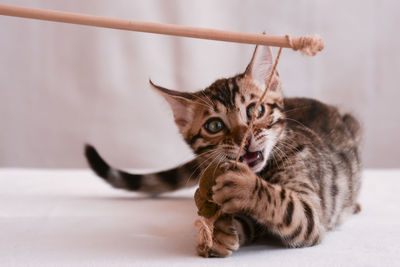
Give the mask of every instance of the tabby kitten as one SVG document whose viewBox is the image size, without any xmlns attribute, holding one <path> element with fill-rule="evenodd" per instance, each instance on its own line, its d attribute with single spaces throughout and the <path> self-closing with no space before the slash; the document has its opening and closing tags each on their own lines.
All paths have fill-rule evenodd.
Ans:
<svg viewBox="0 0 400 267">
<path fill-rule="evenodd" d="M 244 135 L 256 103 L 266 86 L 266 81 L 270 75 L 273 59 L 271 48 L 264 46 L 257 46 L 250 63 L 244 73 L 230 78 L 217 80 L 206 89 L 193 93 L 179 92 L 163 88 L 150 82 L 153 88 L 163 96 L 172 108 L 175 121 L 184 139 L 198 157 L 179 167 L 162 172 L 144 175 L 130 174 L 111 167 L 103 160 L 92 146 L 86 146 L 86 157 L 92 169 L 113 187 L 148 193 L 154 195 L 198 183 L 199 174 L 212 163 L 227 162 L 231 164 L 237 155 L 242 138 L 246 138 L 246 146 L 240 157 L 240 162 L 237 168 L 233 168 L 216 178 L 216 184 L 213 188 L 213 200 L 220 205 L 224 214 L 215 223 L 212 248 L 207 250 L 203 240 L 199 238 L 198 253 L 203 256 L 227 256 L 244 244 L 250 243 L 267 232 L 278 236 L 286 246 L 293 247 L 313 246 L 321 242 L 325 232 L 339 226 L 347 216 L 360 211 L 360 206 L 357 201 L 361 183 L 360 174 L 360 126 L 357 120 L 349 114 L 340 113 L 336 108 L 311 99 L 301 98 L 284 98 L 281 91 L 280 80 L 277 73 L 273 73 L 272 85 L 259 109 L 252 134 L 246 137 Z"/>
</svg>

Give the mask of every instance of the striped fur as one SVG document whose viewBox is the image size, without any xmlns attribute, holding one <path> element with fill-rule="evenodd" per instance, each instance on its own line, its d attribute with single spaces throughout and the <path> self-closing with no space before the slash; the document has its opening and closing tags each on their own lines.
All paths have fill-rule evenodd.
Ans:
<svg viewBox="0 0 400 267">
<path fill-rule="evenodd" d="M 178 189 L 185 186 L 192 186 L 195 184 L 200 171 L 197 167 L 196 160 L 191 161 L 179 167 L 153 174 L 133 174 L 120 170 L 118 170 L 110 166 L 103 160 L 94 147 L 90 145 L 85 145 L 85 155 L 91 168 L 93 169 L 95 173 L 114 188 L 123 189 L 131 191 L 138 191 L 150 194 L 151 195 L 157 195 L 164 192 Z M 184 176 L 188 180 L 182 179 Z"/>
<path fill-rule="evenodd" d="M 206 89 L 193 93 L 184 93 L 163 88 L 152 83 L 153 88 L 163 96 L 171 106 L 175 121 L 184 139 L 196 155 L 196 159 L 176 168 L 162 172 L 144 175 L 131 174 L 112 168 L 103 160 L 92 146 L 86 146 L 86 156 L 92 169 L 107 182 L 115 187 L 154 195 L 195 184 L 201 173 L 212 163 L 228 162 L 232 164 L 228 171 L 216 178 L 216 182 L 213 188 L 213 200 L 221 206 L 223 215 L 216 221 L 212 248 L 201 255 L 223 257 L 229 255 L 242 245 L 250 243 L 270 233 L 280 238 L 283 244 L 290 247 L 301 247 L 310 246 L 320 243 L 326 231 L 333 229 L 342 223 L 347 216 L 361 211 L 357 200 L 361 185 L 360 168 L 360 150 L 361 134 L 359 122 L 351 115 L 339 112 L 336 108 L 311 99 L 301 98 L 284 98 L 281 91 L 279 76 L 275 73 L 272 78 L 272 86 L 263 102 L 256 119 L 253 133 L 246 137 L 247 144 L 240 157 L 241 161 L 236 168 L 232 163 L 237 153 L 250 119 L 251 107 L 259 98 L 265 87 L 265 82 L 269 76 L 272 63 L 272 53 L 268 47 L 257 47 L 250 63 L 245 72 L 230 78 L 217 80 Z"/>
</svg>

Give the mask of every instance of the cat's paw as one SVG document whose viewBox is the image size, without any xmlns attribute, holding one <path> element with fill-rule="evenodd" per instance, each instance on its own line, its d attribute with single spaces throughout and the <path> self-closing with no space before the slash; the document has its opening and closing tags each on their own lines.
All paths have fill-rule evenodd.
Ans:
<svg viewBox="0 0 400 267">
<path fill-rule="evenodd" d="M 223 167 L 226 171 L 215 179 L 215 184 L 212 188 L 213 194 L 213 201 L 219 205 L 220 205 L 223 213 L 234 213 L 240 211 L 248 210 L 251 206 L 253 196 L 252 192 L 255 186 L 256 180 L 259 179 L 250 169 L 247 164 L 239 163 L 235 167 L 233 162 L 223 164 L 231 164 Z"/>
<path fill-rule="evenodd" d="M 198 245 L 197 250 L 200 256 L 207 257 L 224 257 L 231 256 L 232 252 L 239 249 L 239 239 L 237 231 L 233 223 L 233 219 L 231 215 L 225 214 L 218 218 L 214 224 L 212 236 L 212 240 L 206 240 L 209 238 L 198 238 Z"/>
<path fill-rule="evenodd" d="M 218 218 L 214 225 L 213 240 L 213 244 L 212 248 L 210 252 L 210 256 L 219 257 L 226 257 L 231 255 L 233 251 L 238 250 L 240 245 L 239 244 L 239 239 L 237 231 L 233 224 L 233 219 L 231 215 L 225 214 Z"/>
</svg>

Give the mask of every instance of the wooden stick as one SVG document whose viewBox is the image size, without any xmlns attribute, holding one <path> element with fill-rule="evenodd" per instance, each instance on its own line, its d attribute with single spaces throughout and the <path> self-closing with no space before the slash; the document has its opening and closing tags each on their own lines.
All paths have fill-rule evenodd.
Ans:
<svg viewBox="0 0 400 267">
<path fill-rule="evenodd" d="M 321 44 L 317 48 L 319 52 L 323 47 L 322 39 L 318 37 L 305 37 L 291 38 L 288 36 L 276 36 L 270 35 L 228 31 L 222 30 L 175 25 L 150 22 L 137 21 L 125 19 L 113 18 L 98 16 L 50 10 L 46 10 L 22 7 L 0 4 L 0 15 L 34 19 L 75 24 L 100 27 L 141 32 L 153 33 L 204 39 L 251 44 L 255 44 L 266 45 L 289 48 L 293 48 L 294 50 L 303 49 L 305 45 L 311 46 L 304 41 L 308 38 L 319 38 Z"/>
</svg>

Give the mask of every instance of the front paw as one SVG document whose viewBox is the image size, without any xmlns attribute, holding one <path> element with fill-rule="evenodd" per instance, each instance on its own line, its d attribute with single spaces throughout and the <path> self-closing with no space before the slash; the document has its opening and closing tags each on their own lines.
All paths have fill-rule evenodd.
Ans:
<svg viewBox="0 0 400 267">
<path fill-rule="evenodd" d="M 206 231 L 211 230 L 206 224 L 205 219 L 201 219 L 196 222 L 197 226 L 200 231 L 198 231 L 198 242 L 197 251 L 200 256 L 207 257 L 226 257 L 231 255 L 233 251 L 239 249 L 239 239 L 237 231 L 233 223 L 233 219 L 232 215 L 225 214 L 220 217 L 217 220 L 214 224 L 212 231 Z M 205 232 L 209 232 L 206 235 Z"/>
<path fill-rule="evenodd" d="M 213 194 L 213 201 L 219 205 L 220 205 L 223 213 L 234 213 L 240 211 L 245 211 L 251 208 L 252 200 L 253 200 L 252 191 L 258 178 L 245 163 L 238 163 L 236 167 L 233 163 L 226 163 L 230 166 L 225 166 L 226 171 L 215 179 L 215 184 L 212 188 Z"/>
</svg>

